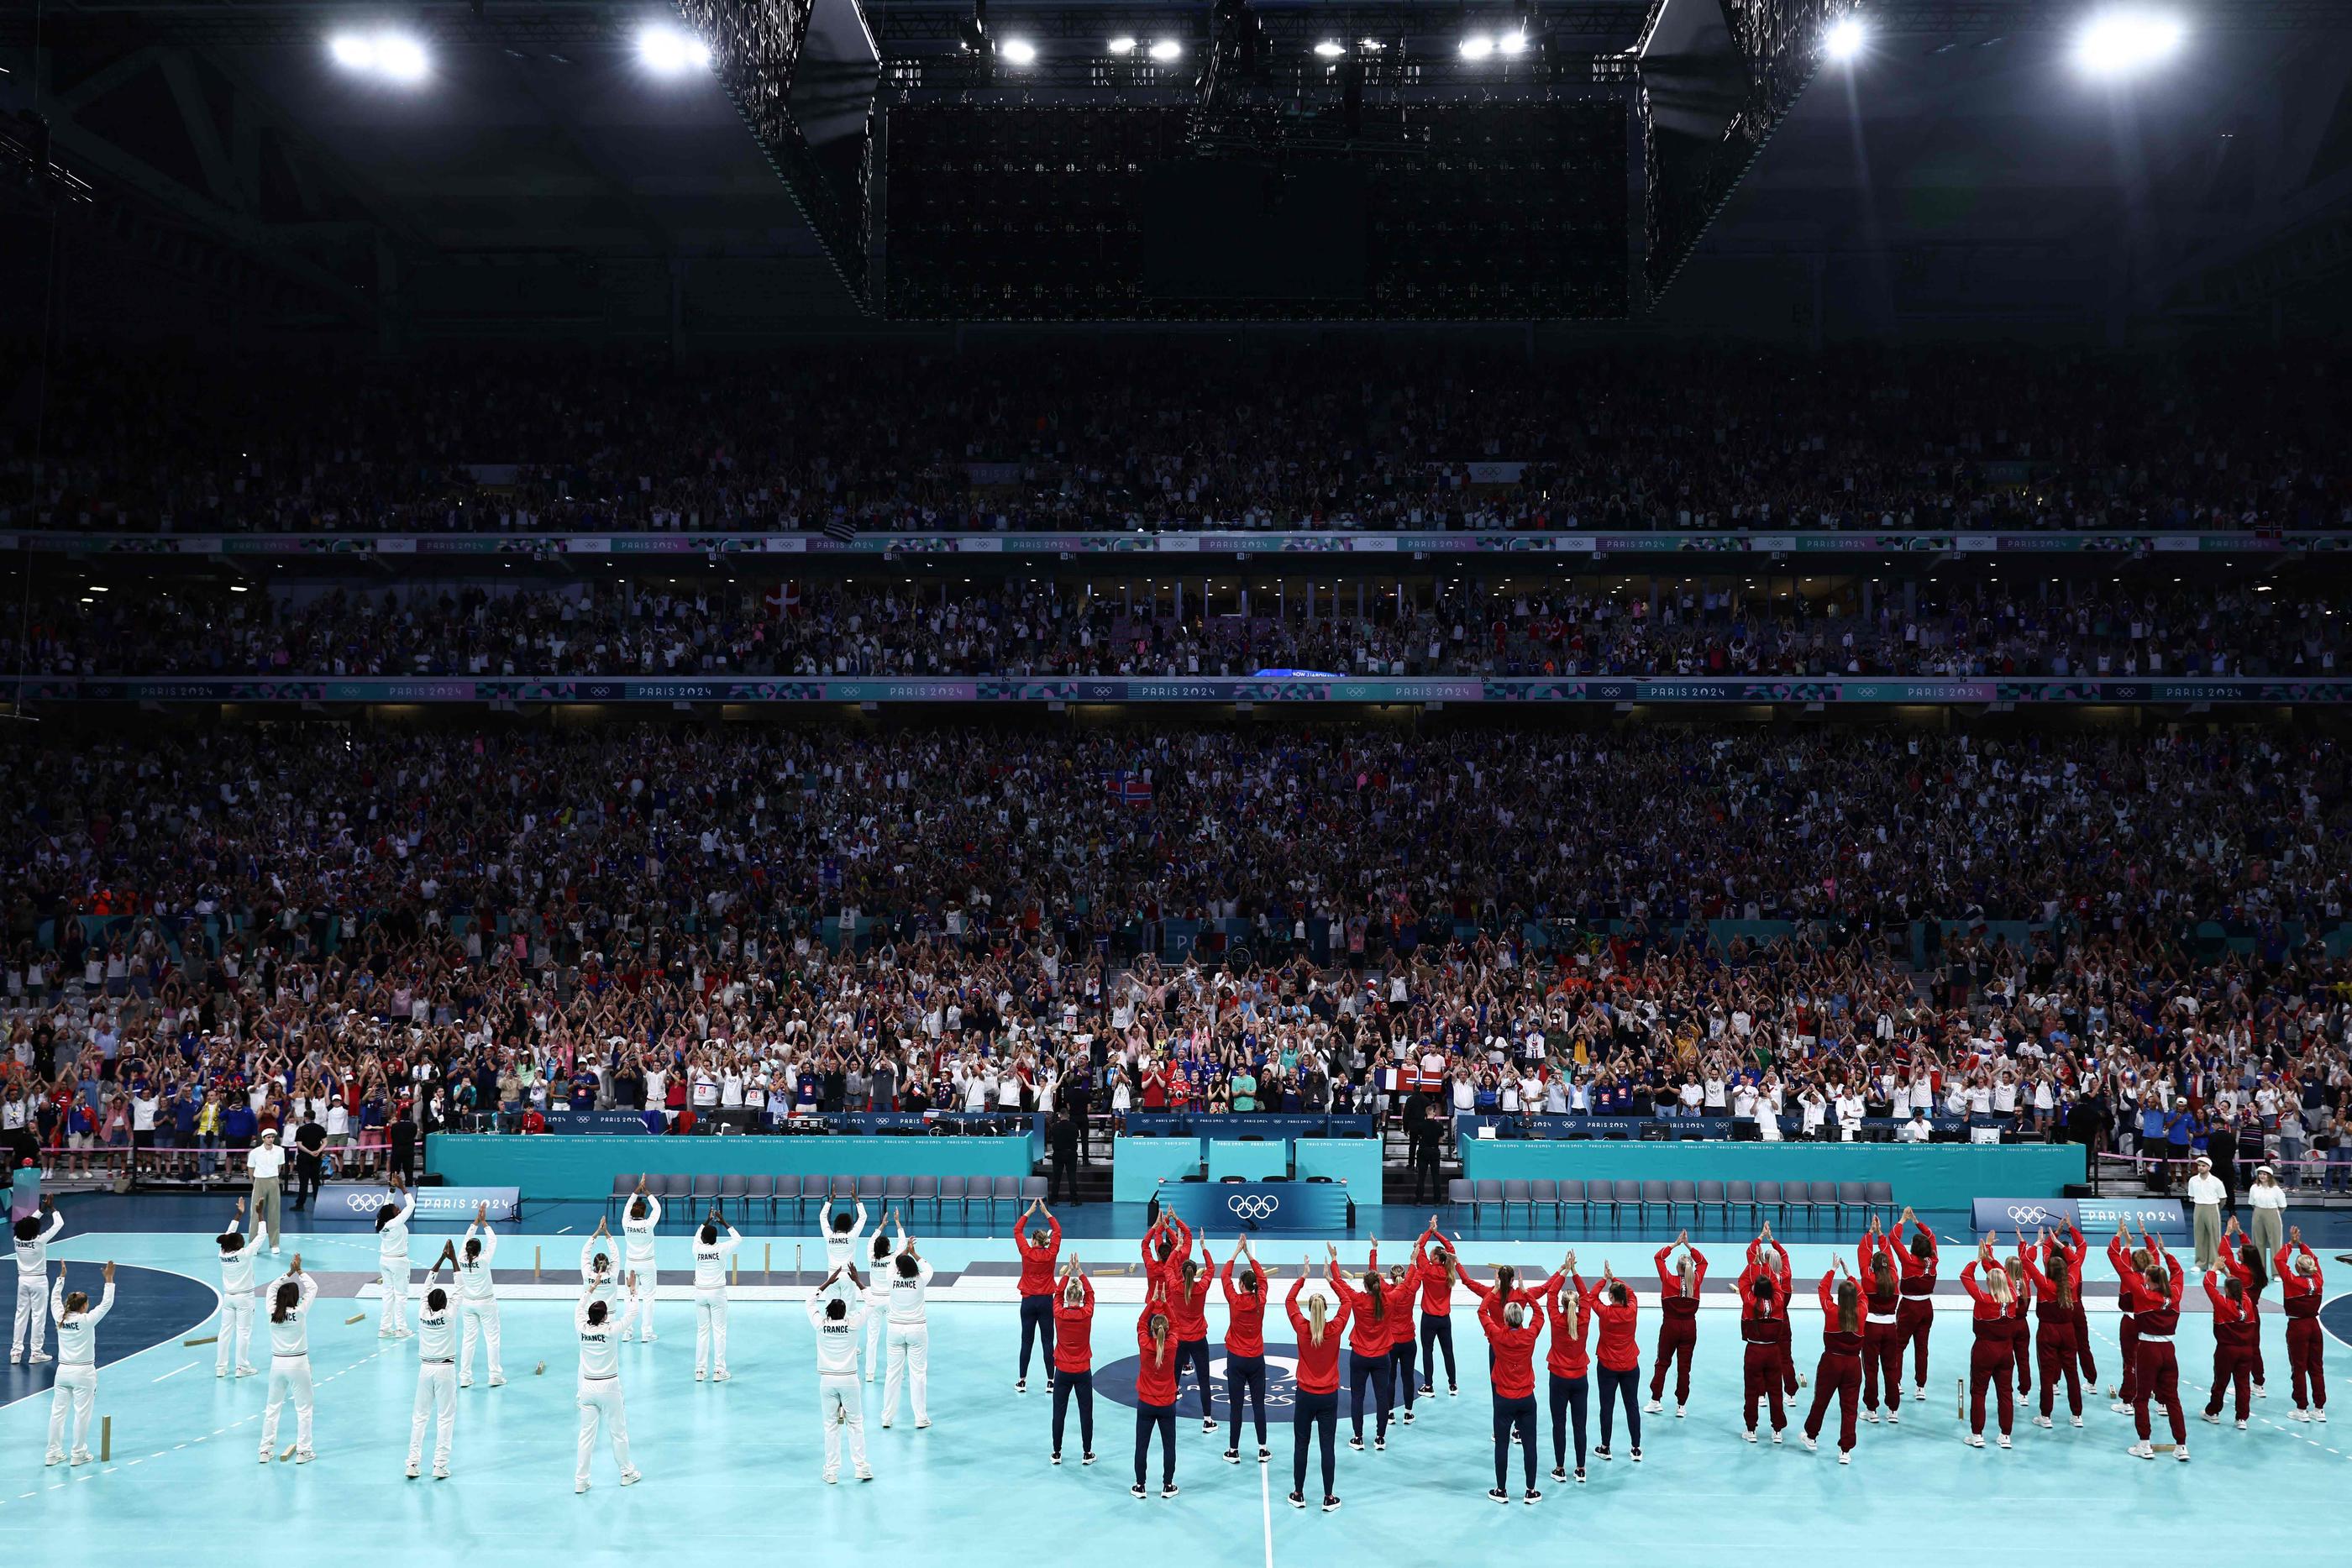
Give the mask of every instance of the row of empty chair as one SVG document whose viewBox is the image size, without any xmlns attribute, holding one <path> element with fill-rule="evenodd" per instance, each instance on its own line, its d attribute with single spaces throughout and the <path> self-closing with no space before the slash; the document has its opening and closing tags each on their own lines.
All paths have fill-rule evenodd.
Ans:
<svg viewBox="0 0 2352 1568">
<path fill-rule="evenodd" d="M 894 1206 L 905 1211 L 927 1205 L 934 1219 L 942 1217 L 946 1204 L 957 1204 L 960 1215 L 968 1217 L 976 1204 L 992 1218 L 1000 1205 L 1017 1214 L 1032 1200 L 1047 1197 L 1047 1180 L 1038 1176 L 887 1176 L 644 1175 L 632 1174 L 614 1176 L 606 1205 L 608 1219 L 627 1204 L 640 1180 L 663 1207 L 662 1225 L 688 1228 L 697 1225 L 714 1206 L 728 1218 L 748 1222 L 755 1207 L 763 1207 L 771 1222 L 789 1205 L 795 1218 L 808 1217 L 828 1201 L 867 1205 L 871 1219 L 878 1221 L 884 1209 Z"/>
<path fill-rule="evenodd" d="M 1563 1219 L 1572 1207 L 1587 1220 L 1604 1208 L 1613 1226 L 1630 1210 L 1638 1221 L 1646 1221 L 1652 1209 L 1662 1210 L 1668 1224 L 1685 1207 L 1695 1222 L 1709 1210 L 1719 1212 L 1727 1226 L 1735 1209 L 1744 1210 L 1758 1223 L 1769 1210 L 1783 1224 L 1795 1213 L 1816 1224 L 1825 1212 L 1842 1223 L 1849 1212 L 1858 1211 L 1864 1223 L 1881 1209 L 1891 1225 L 1898 1213 L 1891 1185 L 1884 1181 L 1849 1182 L 1594 1179 L 1455 1180 L 1448 1182 L 1448 1202 L 1470 1209 L 1474 1218 L 1487 1207 L 1498 1207 L 1507 1222 L 1515 1208 L 1524 1208 L 1531 1221 L 1538 1210 L 1550 1209 L 1554 1219 Z"/>
</svg>

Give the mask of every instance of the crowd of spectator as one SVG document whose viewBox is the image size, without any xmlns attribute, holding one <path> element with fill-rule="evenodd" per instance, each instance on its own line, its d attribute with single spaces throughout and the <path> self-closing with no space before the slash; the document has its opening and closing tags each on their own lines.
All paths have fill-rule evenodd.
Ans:
<svg viewBox="0 0 2352 1568">
<path fill-rule="evenodd" d="M 1798 1135 L 1841 1136 L 1858 1117 L 1927 1107 L 2123 1147 L 2234 1124 L 2293 1162 L 2345 1148 L 2352 968 L 2327 955 L 2352 873 L 2344 750 L 2303 732 L 1994 737 L 1895 732 L 1401 733 L 1339 727 L 1273 735 L 1217 729 L 410 733 L 288 727 L 114 742 L 21 730 L 0 738 L 9 934 L 0 1122 L 89 1161 L 110 1145 L 234 1146 L 289 1120 L 316 1120 L 338 1141 L 480 1124 L 530 1130 L 556 1108 L 656 1105 L 674 1131 L 751 1130 L 799 1112 L 864 1108 L 1395 1111 L 1413 1093 L 1446 1110 L 1783 1113 Z"/>
<path fill-rule="evenodd" d="M 1360 675 L 1475 675 L 2334 676 L 2351 618 L 2336 613 L 2340 595 L 2317 588 L 2277 592 L 2268 581 L 2182 583 L 2168 574 L 2126 580 L 2033 585 L 1944 577 L 1903 588 L 1825 579 L 1800 589 L 1736 578 L 1673 580 L 1649 583 L 1564 582 L 1522 591 L 1439 581 L 1320 590 L 1319 602 L 1265 591 L 1204 606 L 1197 590 L 1180 618 L 1172 592 L 1148 580 L 1108 587 L 1058 582 L 762 584 L 722 579 L 489 589 L 464 586 L 230 592 L 226 587 L 120 580 L 102 593 L 67 589 L 46 594 L 0 642 L 0 667 L 59 675 L 558 676 L 562 675 L 898 676 L 1239 675 L 1278 667 Z"/>
<path fill-rule="evenodd" d="M 60 351 L 49 370 L 45 417 L 0 447 L 0 528 L 107 528 L 147 531 L 483 531 L 856 528 L 928 530 L 1350 527 L 1370 528 L 2313 528 L 2352 521 L 2341 377 L 2333 358 L 2277 353 L 2173 360 L 1992 350 L 1843 350 L 1820 355 L 1685 349 L 1528 356 L 1389 352 L 1345 344 L 1239 346 L 1187 339 L 938 354 L 881 347 L 695 364 L 513 360 L 356 367 Z M 0 350 L 0 386 L 31 375 L 32 353 Z"/>
</svg>

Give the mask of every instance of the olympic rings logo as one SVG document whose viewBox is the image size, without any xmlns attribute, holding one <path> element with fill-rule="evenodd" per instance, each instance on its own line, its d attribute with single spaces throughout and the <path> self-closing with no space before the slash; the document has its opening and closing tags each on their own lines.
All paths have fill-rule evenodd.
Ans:
<svg viewBox="0 0 2352 1568">
<path fill-rule="evenodd" d="M 1239 1218 L 1255 1221 L 1270 1218 L 1280 1208 L 1280 1199 L 1277 1196 L 1263 1194 L 1237 1194 L 1227 1197 L 1226 1207 Z"/>
<path fill-rule="evenodd" d="M 2013 1222 L 2020 1225 L 2042 1225 L 2049 1223 L 2052 1218 L 2050 1211 L 2039 1205 L 2013 1205 L 2006 1208 L 2007 1217 Z"/>
</svg>

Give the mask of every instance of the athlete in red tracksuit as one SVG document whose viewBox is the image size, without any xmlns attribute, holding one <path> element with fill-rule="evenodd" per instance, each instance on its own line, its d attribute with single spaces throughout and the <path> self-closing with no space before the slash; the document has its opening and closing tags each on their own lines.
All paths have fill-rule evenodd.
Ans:
<svg viewBox="0 0 2352 1568">
<path fill-rule="evenodd" d="M 1055 1320 L 1054 1302 L 1056 1292 L 1055 1269 L 1063 1233 L 1057 1220 L 1041 1207 L 1032 1204 L 1045 1222 L 1043 1232 L 1023 1228 L 1029 1217 L 1017 1223 L 1013 1239 L 1022 1262 L 1018 1286 L 1021 1330 L 1015 1393 L 1024 1393 L 1034 1339 L 1041 1333 L 1050 1390 L 1055 1367 Z"/>
<path fill-rule="evenodd" d="M 1933 1299 L 1940 1260 L 1934 1233 L 1909 1207 L 1904 1208 L 1894 1234 L 1895 1254 L 1902 1265 L 1901 1305 L 1898 1311 L 1896 1355 L 1898 1370 L 1903 1348 L 1907 1345 L 1913 1349 L 1915 1396 L 1925 1399 L 1929 1342 L 1934 1318 Z M 1916 1228 L 1906 1245 L 1902 1241 L 1902 1228 L 1907 1224 Z"/>
<path fill-rule="evenodd" d="M 1574 1253 L 1568 1254 L 1562 1271 L 1552 1276 L 1542 1288 L 1541 1297 L 1551 1334 L 1547 1364 L 1549 1402 L 1555 1463 L 1550 1473 L 1553 1479 L 1564 1482 L 1570 1479 L 1566 1467 L 1566 1427 L 1571 1416 L 1576 1461 L 1574 1479 L 1580 1484 L 1585 1479 L 1590 1359 L 1586 1343 L 1596 1290 L 1588 1288 L 1576 1270 Z M 1561 1294 L 1564 1283 L 1571 1293 L 1564 1304 Z"/>
<path fill-rule="evenodd" d="M 1972 1313 L 1974 1338 L 1970 1355 L 1969 1387 L 1969 1445 L 1982 1448 L 1988 1385 L 1997 1388 L 2000 1446 L 2010 1448 L 2014 1413 L 2014 1396 L 2011 1375 L 2013 1360 L 2011 1328 L 2012 1296 L 2007 1273 L 1992 1254 L 1992 1239 L 1989 1234 L 1977 1257 L 1962 1267 L 1961 1281 L 1974 1305 Z M 1990 1282 L 1990 1287 L 1978 1281 L 1980 1269 Z"/>
<path fill-rule="evenodd" d="M 2081 1383 L 2096 1388 L 2097 1369 L 2088 1322 L 2079 1287 L 2088 1249 L 2079 1229 L 2070 1218 L 2066 1227 L 2068 1239 L 2063 1241 L 2054 1231 L 2048 1233 L 2043 1244 L 2044 1257 L 2041 1267 L 2053 1281 L 2059 1277 L 2059 1262 L 2063 1258 L 2069 1265 L 2075 1286 L 2073 1312 L 2075 1353 Z"/>
<path fill-rule="evenodd" d="M 2122 1369 L 2118 1385 L 2112 1390 L 2111 1409 L 2118 1413 L 2131 1413 L 2136 1396 L 2136 1377 L 2137 1323 L 2127 1291 L 2119 1293 L 2119 1318 L 2117 1333 Z M 2145 1249 L 2132 1249 L 2126 1230 L 2121 1225 L 2106 1249 L 2107 1259 L 2119 1281 L 2126 1280 L 2146 1264 L 2149 1256 Z"/>
<path fill-rule="evenodd" d="M 2288 1242 L 2276 1251 L 2273 1269 L 2281 1283 L 2294 1406 L 2294 1421 L 2326 1420 L 2326 1389 L 2323 1361 L 2323 1332 L 2316 1317 L 2324 1298 L 2324 1278 L 2318 1259 L 2303 1241 L 2298 1226 L 2290 1231 Z"/>
<path fill-rule="evenodd" d="M 2127 1258 L 2122 1277 L 2127 1303 L 2136 1319 L 2137 1338 L 2133 1370 L 2134 1414 L 2139 1443 L 2131 1450 L 2136 1457 L 2153 1458 L 2149 1403 L 2152 1399 L 2164 1404 L 2176 1445 L 2176 1459 L 2188 1460 L 2185 1416 L 2179 1394 L 2178 1364 L 2173 1342 L 2185 1285 L 2185 1273 L 2166 1252 L 2160 1239 L 2144 1231 L 2149 1262 L 2143 1271 Z"/>
<path fill-rule="evenodd" d="M 1266 1384 L 1262 1326 L 1274 1270 L 1256 1260 L 1244 1239 L 1240 1239 L 1222 1269 L 1221 1285 L 1228 1311 L 1228 1324 L 1224 1339 L 1230 1423 L 1229 1445 L 1223 1457 L 1230 1463 L 1238 1463 L 1244 1404 L 1252 1405 L 1260 1463 L 1269 1460 L 1265 1409 Z M 1249 1266 L 1244 1276 L 1244 1289 L 1235 1286 L 1234 1263 L 1245 1256 Z"/>
<path fill-rule="evenodd" d="M 1175 1481 L 1176 1446 L 1174 1418 L 1177 1397 L 1177 1343 L 1162 1287 L 1156 1281 L 1137 1322 L 1139 1361 L 1136 1380 L 1136 1416 L 1133 1495 L 1139 1499 L 1146 1495 L 1147 1467 L 1154 1433 L 1158 1434 L 1162 1450 L 1161 1497 L 1173 1499 L 1180 1491 Z"/>
<path fill-rule="evenodd" d="M 1776 1287 L 1780 1310 L 1775 1318 L 1784 1395 L 1792 1399 L 1801 1386 L 1793 1354 L 1792 1330 L 1787 1314 L 1793 1302 L 1793 1276 L 1789 1256 L 1784 1247 L 1773 1238 L 1769 1225 L 1748 1248 L 1743 1279 L 1759 1271 L 1770 1277 Z M 1765 1249 L 1770 1249 L 1771 1257 L 1765 1257 Z"/>
<path fill-rule="evenodd" d="M 1412 1267 L 1391 1266 L 1383 1289 L 1385 1316 L 1390 1327 L 1389 1377 L 1394 1395 L 1402 1406 L 1396 1418 L 1403 1425 L 1413 1425 L 1416 1385 L 1414 1364 L 1415 1347 L 1413 1309 L 1423 1291 L 1418 1259 Z"/>
<path fill-rule="evenodd" d="M 1606 1264 L 1591 1311 L 1601 1328 L 1594 1357 L 1599 1368 L 1599 1411 L 1600 1440 L 1592 1452 L 1604 1461 L 1611 1458 L 1613 1412 L 1621 1400 L 1627 1426 L 1630 1459 L 1638 1464 L 1643 1457 L 1637 1391 L 1641 1356 L 1637 1341 L 1638 1298 L 1628 1282 L 1616 1278 Z"/>
<path fill-rule="evenodd" d="M 1067 1406 L 1073 1396 L 1078 1401 L 1083 1464 L 1090 1465 L 1095 1461 L 1090 1334 L 1097 1304 L 1091 1283 L 1074 1260 L 1065 1274 L 1061 1291 L 1051 1299 L 1055 1331 L 1051 1338 L 1052 1363 L 1056 1374 L 1053 1385 L 1052 1463 L 1060 1464 Z"/>
<path fill-rule="evenodd" d="M 1738 1289 L 1741 1302 L 1740 1331 L 1744 1344 L 1743 1380 L 1745 1435 L 1748 1443 L 1757 1441 L 1758 1402 L 1769 1397 L 1774 1442 L 1781 1442 L 1786 1422 L 1780 1361 L 1781 1348 L 1786 1340 L 1785 1301 L 1774 1276 L 1752 1263 L 1741 1275 Z"/>
<path fill-rule="evenodd" d="M 1881 1230 L 1874 1218 L 1858 1249 L 1858 1282 L 1864 1292 L 1863 1368 L 1863 1419 L 1874 1425 L 1880 1421 L 1881 1386 L 1885 1391 L 1886 1422 L 1897 1424 L 1902 1396 L 1901 1355 L 1903 1342 L 1899 1315 L 1902 1303 L 1903 1262 L 1892 1234 Z"/>
<path fill-rule="evenodd" d="M 2015 1256 L 2000 1260 L 2009 1276 L 2012 1296 L 2010 1311 L 2010 1329 L 2016 1392 L 2021 1398 L 2032 1394 L 2032 1324 L 2030 1312 L 2032 1294 L 2026 1277 L 2028 1266 L 2022 1237 L 2013 1232 L 2016 1245 Z"/>
<path fill-rule="evenodd" d="M 2082 1385 L 2075 1343 L 2076 1320 L 2081 1311 L 2081 1280 L 2077 1258 L 2067 1249 L 2044 1246 L 2037 1249 L 2041 1258 L 2049 1261 L 2050 1272 L 2045 1273 L 2032 1252 L 2023 1253 L 2027 1281 L 2033 1298 L 2037 1330 L 2035 1346 L 2042 1382 L 2040 1409 L 2034 1424 L 2046 1428 L 2053 1426 L 2053 1413 L 2059 1381 L 2064 1381 L 2073 1426 L 2082 1427 Z"/>
<path fill-rule="evenodd" d="M 1456 1247 L 1446 1243 L 1433 1215 L 1429 1228 L 1415 1243 L 1414 1265 L 1422 1282 L 1420 1329 L 1421 1394 L 1433 1394 L 1437 1350 L 1443 1349 L 1449 1397 L 1458 1393 L 1454 1348 L 1450 1319 L 1452 1286 L 1458 1276 Z M 1433 1241 L 1440 1249 L 1433 1259 L 1429 1249 Z"/>
<path fill-rule="evenodd" d="M 1522 1444 L 1525 1504 L 1533 1505 L 1542 1497 L 1536 1486 L 1538 1427 L 1531 1357 L 1544 1321 L 1534 1301 L 1521 1292 L 1498 1291 L 1483 1300 L 1478 1321 L 1489 1343 L 1493 1398 L 1496 1484 L 1488 1495 L 1496 1501 L 1507 1503 L 1509 1452 L 1514 1431 Z"/>
<path fill-rule="evenodd" d="M 1686 1229 L 1670 1246 L 1659 1248 L 1654 1259 L 1660 1282 L 1660 1320 L 1647 1412 L 1657 1413 L 1662 1409 L 1662 1396 L 1670 1360 L 1675 1363 L 1676 1375 L 1676 1416 L 1683 1416 L 1689 1396 L 1691 1359 L 1696 1342 L 1696 1321 L 1707 1260 L 1696 1248 L 1689 1244 Z M 1687 1254 L 1683 1267 L 1669 1270 L 1669 1257 L 1678 1246 Z"/>
<path fill-rule="evenodd" d="M 2234 1218 L 2230 1220 L 2221 1249 L 2236 1258 L 2240 1276 L 2249 1307 L 2258 1324 L 2263 1293 L 2270 1282 L 2269 1262 L 2245 1236 Z M 2251 1338 L 2250 1370 L 2254 1397 L 2266 1399 L 2265 1373 L 2261 1333 L 2258 1327 Z"/>
<path fill-rule="evenodd" d="M 2236 1426 L 2245 1430 L 2251 1415 L 2252 1359 L 2261 1327 L 2250 1274 L 2226 1241 L 2217 1251 L 2221 1267 L 2208 1270 L 2203 1284 L 2213 1312 L 2214 1353 L 2212 1386 L 2200 1417 L 2209 1423 L 2219 1424 L 2226 1388 L 2234 1391 Z"/>
<path fill-rule="evenodd" d="M 1178 1274 L 1191 1256 L 1194 1235 L 1185 1223 L 1165 1210 L 1143 1239 L 1140 1249 L 1147 1291 L 1156 1282 L 1165 1281 L 1172 1297 Z"/>
<path fill-rule="evenodd" d="M 1310 1444 L 1319 1437 L 1324 1511 L 1333 1511 L 1341 1505 L 1335 1490 L 1338 1392 L 1340 1378 L 1339 1357 L 1350 1309 L 1343 1296 L 1327 1316 L 1320 1306 L 1328 1299 L 1318 1293 L 1303 1312 L 1298 1301 L 1307 1281 L 1307 1268 L 1302 1263 L 1301 1276 L 1289 1287 L 1286 1310 L 1297 1338 L 1297 1354 L 1294 1411 L 1294 1489 L 1287 1499 L 1295 1508 L 1306 1507 L 1304 1486 Z"/>
<path fill-rule="evenodd" d="M 1171 1254 L 1171 1265 L 1161 1276 L 1167 1282 L 1171 1327 L 1177 1341 L 1177 1371 L 1180 1388 L 1184 1372 L 1192 1368 L 1197 1379 L 1202 1399 L 1202 1431 L 1216 1432 L 1206 1315 L 1208 1302 L 1219 1275 L 1208 1243 L 1202 1239 L 1198 1260 Z"/>
<path fill-rule="evenodd" d="M 1363 1426 L 1366 1386 L 1370 1386 L 1376 1409 L 1373 1447 L 1384 1451 L 1392 1396 L 1390 1382 L 1390 1337 L 1393 1329 L 1388 1312 L 1390 1296 L 1379 1270 L 1376 1241 L 1371 1246 L 1362 1291 L 1349 1283 L 1339 1262 L 1336 1247 L 1328 1248 L 1328 1279 L 1339 1299 L 1348 1307 L 1352 1324 L 1349 1334 L 1351 1437 L 1349 1447 L 1360 1452 L 1364 1448 Z"/>
<path fill-rule="evenodd" d="M 1802 1430 L 1806 1449 L 1814 1450 L 1832 1394 L 1840 1405 L 1840 1464 L 1848 1464 L 1856 1438 L 1858 1397 L 1863 1375 L 1864 1314 L 1862 1291 L 1851 1278 L 1837 1279 L 1845 1272 L 1842 1258 L 1832 1270 L 1823 1272 L 1816 1293 L 1824 1315 L 1822 1349 L 1814 1376 L 1813 1399 Z"/>
</svg>

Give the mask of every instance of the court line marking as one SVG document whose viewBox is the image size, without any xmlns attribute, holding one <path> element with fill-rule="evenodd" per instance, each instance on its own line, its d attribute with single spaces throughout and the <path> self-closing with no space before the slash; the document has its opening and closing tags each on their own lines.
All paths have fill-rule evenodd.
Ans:
<svg viewBox="0 0 2352 1568">
<path fill-rule="evenodd" d="M 151 1383 L 159 1383 L 179 1375 L 198 1365 L 199 1362 L 190 1362 L 152 1379 Z"/>
<path fill-rule="evenodd" d="M 1262 1462 L 1257 1467 L 1261 1481 L 1262 1522 L 1264 1530 L 1265 1568 L 1274 1568 L 1274 1545 L 1271 1527 L 1269 1463 Z M 1238 1422 L 1239 1416 L 1237 1412 L 1234 1418 Z"/>
</svg>

